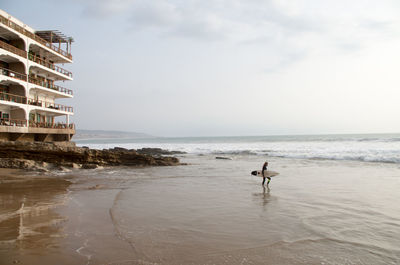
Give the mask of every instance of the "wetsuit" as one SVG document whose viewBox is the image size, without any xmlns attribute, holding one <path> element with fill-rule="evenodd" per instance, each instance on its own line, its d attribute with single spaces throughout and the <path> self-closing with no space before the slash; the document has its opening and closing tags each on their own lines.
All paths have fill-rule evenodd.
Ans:
<svg viewBox="0 0 400 265">
<path fill-rule="evenodd" d="M 264 177 L 264 171 L 267 171 L 267 166 L 265 163 L 263 166 L 262 172 L 263 180 L 262 185 L 266 184 L 265 183 L 266 178 L 268 178 L 267 186 L 270 182 L 271 180 L 271 178 L 269 177 Z"/>
</svg>

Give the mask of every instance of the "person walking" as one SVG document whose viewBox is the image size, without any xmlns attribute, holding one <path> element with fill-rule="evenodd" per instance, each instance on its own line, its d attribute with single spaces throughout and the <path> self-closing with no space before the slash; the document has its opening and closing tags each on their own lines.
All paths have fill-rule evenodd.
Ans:
<svg viewBox="0 0 400 265">
<path fill-rule="evenodd" d="M 267 180 L 268 178 L 267 186 L 268 186 L 271 180 L 271 177 L 265 177 L 264 172 L 267 171 L 268 162 L 267 161 L 263 164 L 262 171 L 263 180 L 262 185 L 264 186 L 266 178 Z"/>
</svg>

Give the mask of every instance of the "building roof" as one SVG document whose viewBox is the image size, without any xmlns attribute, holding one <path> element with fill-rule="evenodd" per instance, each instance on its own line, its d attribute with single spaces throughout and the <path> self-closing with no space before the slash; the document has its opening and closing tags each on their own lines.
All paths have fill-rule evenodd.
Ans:
<svg viewBox="0 0 400 265">
<path fill-rule="evenodd" d="M 68 37 L 59 31 L 57 30 L 45 30 L 41 31 L 37 31 L 34 33 L 43 39 L 51 43 L 71 43 L 74 41 L 72 37 Z"/>
</svg>

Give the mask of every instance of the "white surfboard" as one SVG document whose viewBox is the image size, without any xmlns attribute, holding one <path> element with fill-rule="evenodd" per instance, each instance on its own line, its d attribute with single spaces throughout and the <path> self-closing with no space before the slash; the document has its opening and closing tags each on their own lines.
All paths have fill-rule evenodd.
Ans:
<svg viewBox="0 0 400 265">
<path fill-rule="evenodd" d="M 270 170 L 264 171 L 264 176 L 262 175 L 262 171 L 260 170 L 254 170 L 256 171 L 252 171 L 251 174 L 258 177 L 273 177 L 279 175 L 279 173 L 274 171 L 268 171 Z"/>
</svg>

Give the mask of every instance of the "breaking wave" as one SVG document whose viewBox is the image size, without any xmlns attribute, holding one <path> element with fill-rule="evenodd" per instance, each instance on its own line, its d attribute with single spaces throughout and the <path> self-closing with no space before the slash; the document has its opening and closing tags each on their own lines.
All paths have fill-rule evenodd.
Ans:
<svg viewBox="0 0 400 265">
<path fill-rule="evenodd" d="M 220 155 L 259 155 L 261 154 L 254 151 L 248 150 L 243 150 L 239 151 L 235 150 L 225 151 L 216 151 L 218 150 L 210 152 L 213 154 Z"/>
<path fill-rule="evenodd" d="M 105 142 L 101 140 L 86 142 L 77 142 L 80 146 L 85 145 L 95 149 L 112 148 L 118 146 L 130 149 L 137 149 L 145 147 L 156 148 L 160 148 L 172 151 L 181 151 L 189 154 L 214 155 L 247 156 L 267 156 L 306 159 L 352 160 L 370 162 L 400 163 L 400 135 L 357 135 L 352 137 L 348 136 L 334 136 L 302 136 L 262 137 L 219 137 L 175 138 L 163 138 L 149 139 L 145 141 L 132 139 L 121 142 Z"/>
</svg>

